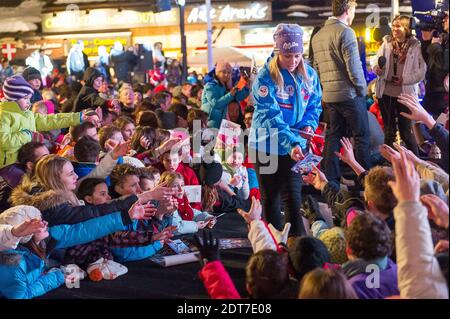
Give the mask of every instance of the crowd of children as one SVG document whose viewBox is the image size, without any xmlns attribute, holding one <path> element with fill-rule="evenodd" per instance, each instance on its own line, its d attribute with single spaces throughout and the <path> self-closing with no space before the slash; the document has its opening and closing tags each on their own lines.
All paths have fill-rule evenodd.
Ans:
<svg viewBox="0 0 450 319">
<path fill-rule="evenodd" d="M 399 94 L 396 101 L 408 111 L 399 114 L 409 121 L 420 123 L 442 152 L 439 160 L 420 157 L 417 147 L 412 151 L 397 143 L 392 147 L 385 144 L 376 149 L 380 157 L 378 165 L 367 169 L 356 160 L 351 139 L 342 137 L 340 151 L 334 154 L 349 172 L 340 184 L 328 179 L 320 167 L 313 165 L 300 181 L 305 192 L 297 217 L 301 216 L 307 234 L 292 234 L 291 223 L 286 223 L 283 229 L 267 223 L 267 211 L 263 214 L 257 174 L 247 140 L 240 145 L 223 140 L 220 151 L 216 152 L 210 130 L 221 126 L 222 121 L 230 121 L 243 129 L 252 127 L 255 112 L 261 112 L 249 97 L 250 81 L 245 75 L 240 78 L 241 85 L 231 86 L 231 66 L 223 61 L 218 63 L 208 83 L 171 85 L 162 77 L 152 84 L 120 83 L 116 88 L 105 85 L 105 76 L 95 68 L 87 68 L 80 83 L 41 90 L 39 71 L 31 67 L 4 80 L 0 105 L 0 298 L 32 298 L 40 296 L 73 280 L 74 272 L 65 271 L 70 267 L 82 278 L 93 281 L 112 280 L 127 273 L 126 263 L 154 256 L 173 236 L 191 234 L 200 253 L 202 266 L 199 276 L 211 298 L 241 298 L 220 259 L 219 244 L 213 233 L 218 214 L 240 214 L 248 226 L 248 235 L 253 251 L 246 268 L 246 289 L 252 298 L 348 299 L 411 298 L 449 298 L 448 259 L 449 194 L 448 131 L 425 110 L 413 94 Z M 252 94 L 264 99 L 269 93 L 262 88 Z M 270 193 L 270 177 L 265 180 L 265 201 Z M 287 207 L 274 199 L 284 212 Z M 202 196 L 191 196 L 194 189 Z"/>
</svg>

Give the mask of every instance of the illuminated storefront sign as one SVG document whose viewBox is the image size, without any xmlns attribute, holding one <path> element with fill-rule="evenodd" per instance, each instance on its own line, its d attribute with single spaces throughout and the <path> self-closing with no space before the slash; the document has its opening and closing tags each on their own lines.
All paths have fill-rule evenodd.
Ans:
<svg viewBox="0 0 450 319">
<path fill-rule="evenodd" d="M 258 2 L 252 3 L 241 3 L 230 5 L 231 4 L 221 5 L 214 5 L 210 12 L 210 16 L 213 22 L 235 22 L 258 21 L 262 21 L 271 20 L 271 5 L 268 1 L 264 3 Z M 207 14 L 206 5 L 200 5 L 202 6 L 195 7 L 190 10 L 187 19 L 188 23 L 207 23 Z"/>
<path fill-rule="evenodd" d="M 79 31 L 84 31 L 122 29 L 156 26 L 178 26 L 179 22 L 179 9 L 175 7 L 170 11 L 158 13 L 148 12 L 142 12 L 131 10 L 103 9 L 94 9 L 87 12 L 83 10 L 58 12 L 56 14 L 50 13 L 46 13 L 42 15 L 42 26 L 43 32 L 48 33 Z M 268 21 L 272 19 L 271 3 L 267 1 L 259 2 L 241 2 L 230 4 L 222 3 L 214 3 L 210 12 L 211 20 L 216 23 L 237 22 Z M 202 23 L 206 23 L 207 16 L 205 4 L 195 6 L 186 6 L 185 21 L 191 24 Z"/>
<path fill-rule="evenodd" d="M 115 9 L 99 9 L 97 10 L 91 10 L 88 14 L 84 11 L 70 11 L 58 12 L 55 17 L 51 14 L 43 14 L 42 25 L 43 31 L 47 33 L 54 32 L 79 31 L 105 30 L 108 29 L 123 29 L 161 25 L 159 26 L 176 25 L 178 20 L 177 12 L 174 10 L 160 13 L 146 12 L 141 12 L 126 10 L 119 11 Z"/>
</svg>

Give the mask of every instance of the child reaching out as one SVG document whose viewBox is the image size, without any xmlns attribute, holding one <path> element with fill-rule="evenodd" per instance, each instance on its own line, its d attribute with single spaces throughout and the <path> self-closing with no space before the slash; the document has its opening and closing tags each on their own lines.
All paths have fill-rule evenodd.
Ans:
<svg viewBox="0 0 450 319">
<path fill-rule="evenodd" d="M 59 269 L 48 269 L 48 257 L 54 249 L 62 249 L 90 242 L 114 232 L 124 230 L 127 224 L 134 222 L 131 220 L 147 218 L 144 209 L 135 205 L 127 212 L 119 212 L 95 218 L 71 225 L 65 224 L 48 227 L 47 221 L 43 220 L 41 213 L 36 207 L 21 205 L 10 208 L 0 215 L 0 224 L 5 224 L 14 227 L 30 220 L 41 220 L 42 224 L 35 228 L 33 233 L 20 238 L 20 243 L 16 249 L 5 250 L 0 253 L 0 297 L 15 299 L 27 299 L 40 296 L 64 284 L 67 275 Z"/>
<path fill-rule="evenodd" d="M 15 163 L 17 159 L 18 151 L 22 145 L 32 141 L 38 141 L 42 140 L 42 136 L 39 132 L 68 127 L 77 125 L 89 118 L 83 113 L 64 113 L 47 115 L 37 114 L 30 111 L 31 106 L 30 99 L 33 94 L 33 89 L 22 76 L 16 75 L 6 79 L 3 85 L 3 91 L 6 101 L 0 103 L 0 168 Z"/>
<path fill-rule="evenodd" d="M 99 281 L 103 279 L 114 279 L 121 275 L 126 273 L 127 268 L 114 261 L 114 252 L 121 251 L 128 251 L 129 259 L 134 257 L 138 259 L 142 255 L 146 255 L 150 256 L 157 252 L 167 239 L 172 236 L 172 228 L 170 227 L 156 233 L 151 227 L 146 228 L 139 220 L 136 226 L 136 230 L 131 229 L 115 232 L 109 235 L 83 245 L 79 245 L 69 248 L 66 252 L 64 262 L 78 265 L 89 274 L 89 278 L 94 281 Z M 111 198 L 108 193 L 108 187 L 104 179 L 94 178 L 88 178 L 82 182 L 76 196 L 85 201 L 86 205 L 103 205 L 111 202 Z M 145 205 L 143 209 L 153 216 L 155 215 L 157 209 Z M 111 265 L 120 271 L 110 272 Z"/>
<path fill-rule="evenodd" d="M 183 177 L 180 173 L 166 171 L 161 176 L 160 183 L 167 183 L 166 187 L 176 188 L 177 190 L 173 196 L 178 200 L 178 207 L 173 214 L 172 225 L 177 226 L 177 230 L 176 234 L 183 234 L 194 233 L 206 227 L 212 228 L 216 222 L 216 218 L 206 212 L 203 212 L 191 207 L 191 206 L 183 189 L 184 183 Z"/>
<path fill-rule="evenodd" d="M 237 188 L 239 196 L 246 200 L 249 198 L 249 192 L 250 194 L 247 168 L 244 165 L 243 167 L 244 157 L 242 153 L 235 149 L 230 149 L 232 150 L 227 150 L 226 155 L 227 155 L 225 164 L 223 162 L 223 171 L 221 180 L 228 185 Z"/>
</svg>

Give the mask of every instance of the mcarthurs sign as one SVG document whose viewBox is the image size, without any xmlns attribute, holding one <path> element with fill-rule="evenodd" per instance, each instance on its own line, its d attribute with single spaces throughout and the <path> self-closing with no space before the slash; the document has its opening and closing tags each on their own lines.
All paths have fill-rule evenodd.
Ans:
<svg viewBox="0 0 450 319">
<path fill-rule="evenodd" d="M 153 26 L 166 26 L 179 25 L 179 9 L 175 6 L 172 10 L 158 13 L 137 11 L 133 10 L 119 10 L 115 8 L 84 10 L 68 10 L 60 12 L 50 13 L 46 13 L 42 15 L 42 28 L 44 33 L 53 33 L 77 31 L 90 31 L 124 29 Z M 268 21 L 272 20 L 271 2 L 267 1 L 258 1 L 256 2 L 218 3 L 213 4 L 209 14 L 213 22 L 219 23 L 236 22 Z M 185 15 L 185 21 L 190 24 L 197 24 L 206 23 L 208 14 L 205 5 L 186 6 Z"/>
</svg>

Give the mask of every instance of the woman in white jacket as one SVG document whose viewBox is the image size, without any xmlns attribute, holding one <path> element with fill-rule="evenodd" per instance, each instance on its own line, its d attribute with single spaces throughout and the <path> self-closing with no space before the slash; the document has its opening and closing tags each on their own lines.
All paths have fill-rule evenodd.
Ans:
<svg viewBox="0 0 450 319">
<path fill-rule="evenodd" d="M 385 132 L 385 144 L 392 145 L 399 135 L 408 148 L 417 155 L 418 153 L 418 146 L 411 129 L 411 121 L 400 115 L 400 112 L 408 112 L 408 109 L 397 101 L 398 97 L 403 93 L 418 94 L 418 84 L 424 79 L 426 71 L 426 64 L 422 56 L 420 43 L 418 39 L 412 35 L 412 31 L 410 28 L 410 17 L 401 15 L 394 18 L 392 22 L 392 35 L 387 36 L 383 39 L 383 43 L 378 51 L 376 58 L 372 60 L 373 68 L 378 77 L 377 82 L 376 94 L 379 100 L 380 108 L 384 124 Z M 384 57 L 386 62 L 382 68 L 378 65 L 380 57 Z"/>
</svg>

